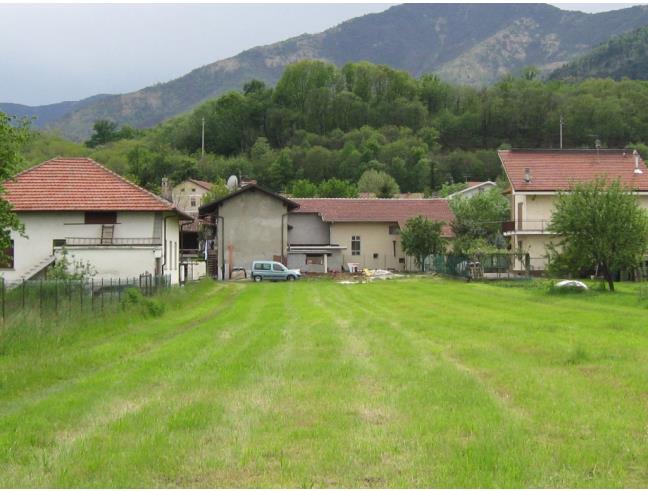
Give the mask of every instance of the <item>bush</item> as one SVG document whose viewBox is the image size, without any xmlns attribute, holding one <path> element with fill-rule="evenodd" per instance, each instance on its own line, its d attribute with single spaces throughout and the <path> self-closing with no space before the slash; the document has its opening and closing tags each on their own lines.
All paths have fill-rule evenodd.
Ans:
<svg viewBox="0 0 648 492">
<path fill-rule="evenodd" d="M 165 310 L 165 305 L 161 300 L 157 299 L 146 298 L 138 288 L 129 288 L 124 290 L 121 303 L 124 309 L 134 309 L 139 311 L 143 315 L 147 317 L 158 317 L 164 314 Z"/>
</svg>

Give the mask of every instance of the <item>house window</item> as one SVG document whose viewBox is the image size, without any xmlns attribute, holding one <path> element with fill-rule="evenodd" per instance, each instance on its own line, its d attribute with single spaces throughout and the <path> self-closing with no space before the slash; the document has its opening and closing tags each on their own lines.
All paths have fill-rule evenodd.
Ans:
<svg viewBox="0 0 648 492">
<path fill-rule="evenodd" d="M 64 239 L 54 239 L 53 242 L 53 248 L 62 247 L 66 245 L 66 240 Z"/>
<path fill-rule="evenodd" d="M 396 245 L 397 241 L 395 240 L 393 240 L 393 254 L 395 258 L 397 256 Z"/>
<path fill-rule="evenodd" d="M 0 258 L 0 268 L 9 269 L 14 269 L 14 241 L 10 239 L 10 243 L 9 247 L 4 249 L 4 254 L 2 258 Z"/>
<path fill-rule="evenodd" d="M 191 191 L 194 192 L 197 190 L 194 188 L 193 187 Z"/>
<path fill-rule="evenodd" d="M 309 265 L 322 265 L 323 263 L 323 256 L 321 255 L 306 255 L 306 264 Z"/>
<path fill-rule="evenodd" d="M 193 196 L 190 200 L 190 205 L 193 207 L 197 206 L 196 205 L 196 200 Z"/>
<path fill-rule="evenodd" d="M 116 224 L 117 220 L 117 212 L 85 212 L 85 216 L 84 221 L 85 224 Z"/>
<path fill-rule="evenodd" d="M 352 236 L 351 247 L 351 252 L 352 256 L 359 256 L 360 254 L 361 249 L 360 236 Z"/>
<path fill-rule="evenodd" d="M 399 235 L 400 233 L 400 229 L 399 225 L 395 224 L 396 225 L 390 225 L 389 228 L 389 234 L 392 235 Z"/>
</svg>

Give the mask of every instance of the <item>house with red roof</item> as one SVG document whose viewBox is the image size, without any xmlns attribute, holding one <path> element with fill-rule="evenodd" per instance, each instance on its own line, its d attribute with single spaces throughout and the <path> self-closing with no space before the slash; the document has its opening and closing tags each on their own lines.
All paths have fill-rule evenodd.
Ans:
<svg viewBox="0 0 648 492">
<path fill-rule="evenodd" d="M 208 219 L 216 225 L 215 242 L 219 257 L 220 277 L 228 278 L 234 269 L 249 270 L 254 260 L 270 260 L 281 261 L 289 267 L 311 272 L 347 271 L 352 268 L 391 269 L 399 271 L 416 269 L 413 260 L 403 253 L 400 241 L 400 230 L 409 218 L 422 215 L 431 219 L 446 222 L 442 232 L 449 238 L 452 234 L 449 224 L 454 217 L 445 199 L 307 198 L 288 198 L 269 191 L 255 184 L 250 184 L 217 201 L 200 207 L 200 215 Z"/>
<path fill-rule="evenodd" d="M 173 204 L 134 184 L 89 158 L 67 158 L 57 157 L 25 170 L 4 184 L 4 197 L 10 204 L 25 228 L 25 235 L 12 233 L 12 246 L 9 251 L 11 260 L 0 267 L 0 274 L 8 283 L 45 275 L 48 268 L 56 262 L 65 251 L 77 261 L 88 262 L 96 272 L 96 279 L 132 278 L 144 274 L 167 276 L 173 284 L 180 280 L 180 223 L 192 218 L 179 210 Z"/>
<path fill-rule="evenodd" d="M 648 169 L 637 151 L 598 149 L 552 150 L 512 150 L 500 150 L 498 154 L 510 185 L 508 192 L 511 206 L 511 220 L 503 225 L 503 234 L 509 238 L 512 249 L 529 255 L 531 270 L 545 270 L 547 246 L 555 238 L 547 229 L 550 223 L 555 200 L 559 192 L 568 191 L 574 183 L 588 182 L 600 177 L 610 180 L 617 180 L 638 194 L 641 206 L 648 208 Z M 523 265 L 518 261 L 517 269 L 524 270 Z"/>
</svg>

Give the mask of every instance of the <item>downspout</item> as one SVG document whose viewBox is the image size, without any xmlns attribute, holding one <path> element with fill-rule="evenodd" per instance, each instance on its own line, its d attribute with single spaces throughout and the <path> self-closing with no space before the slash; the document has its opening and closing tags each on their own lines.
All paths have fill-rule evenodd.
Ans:
<svg viewBox="0 0 648 492">
<path fill-rule="evenodd" d="M 164 255 L 163 253 L 164 260 L 162 264 L 162 274 L 164 277 L 164 273 L 167 262 L 167 240 L 166 235 L 167 223 L 167 219 L 173 217 L 171 216 L 166 216 L 163 221 L 163 249 Z"/>
<path fill-rule="evenodd" d="M 280 251 L 281 253 L 282 263 L 284 263 L 284 218 L 288 216 L 288 212 L 287 212 L 282 215 L 281 220 L 281 246 Z M 285 262 L 286 264 L 287 262 L 287 255 L 286 253 Z"/>
<path fill-rule="evenodd" d="M 224 260 L 225 250 L 224 246 L 225 244 L 224 221 L 224 217 L 218 215 L 216 216 L 217 222 L 217 228 L 219 218 L 221 222 L 221 227 L 217 229 L 217 233 L 221 239 L 221 245 L 219 248 L 219 254 L 222 258 L 220 265 L 222 276 L 222 280 L 225 280 L 225 264 Z"/>
</svg>

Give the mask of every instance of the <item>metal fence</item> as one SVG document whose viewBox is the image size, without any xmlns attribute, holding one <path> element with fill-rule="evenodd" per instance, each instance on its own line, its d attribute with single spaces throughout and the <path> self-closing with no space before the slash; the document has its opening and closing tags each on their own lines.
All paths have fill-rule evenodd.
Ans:
<svg viewBox="0 0 648 492">
<path fill-rule="evenodd" d="M 0 277 L 0 324 L 4 324 L 11 320 L 28 318 L 40 321 L 79 316 L 88 313 L 100 314 L 112 310 L 120 304 L 125 290 L 131 288 L 137 288 L 143 295 L 150 296 L 170 287 L 170 276 L 141 275 L 136 277 L 122 278 L 75 280 L 53 280 L 47 279 L 25 280 L 9 283 Z"/>
<path fill-rule="evenodd" d="M 434 255 L 426 258 L 424 271 L 433 272 L 448 276 L 470 280 L 518 279 L 541 275 L 544 271 L 546 264 L 546 258 L 539 258 L 509 253 L 496 253 L 492 254 L 481 254 L 472 256 L 454 255 Z"/>
</svg>

